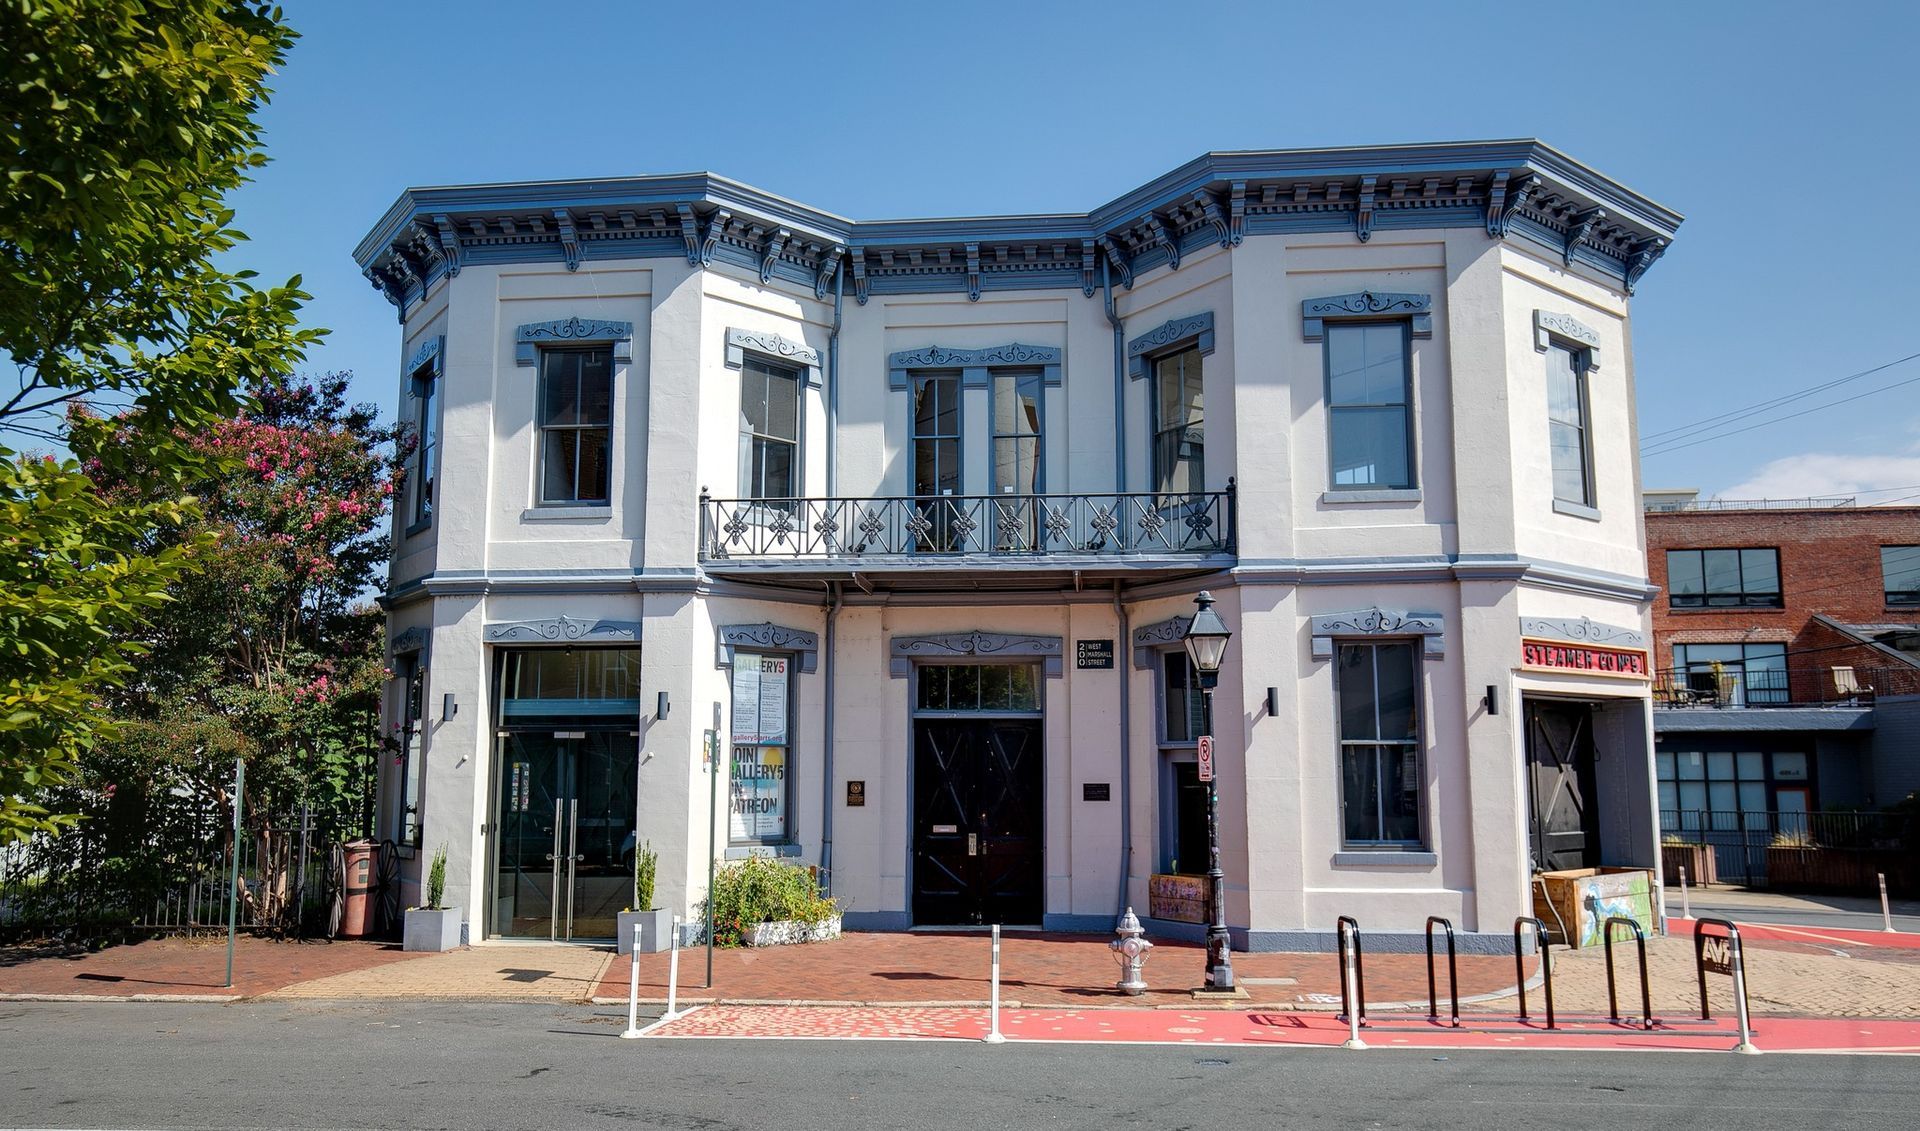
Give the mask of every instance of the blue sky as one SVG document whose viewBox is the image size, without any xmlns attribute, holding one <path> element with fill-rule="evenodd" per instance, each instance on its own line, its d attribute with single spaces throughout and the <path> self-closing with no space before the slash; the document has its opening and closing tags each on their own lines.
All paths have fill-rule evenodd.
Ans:
<svg viewBox="0 0 1920 1131">
<path fill-rule="evenodd" d="M 233 202 L 253 242 L 239 258 L 271 280 L 304 275 L 311 323 L 333 329 L 312 368 L 353 370 L 359 396 L 393 409 L 398 347 L 395 313 L 358 273 L 349 252 L 405 186 L 710 169 L 841 214 L 862 218 L 1086 209 L 1206 151 L 1537 136 L 1688 217 L 1674 246 L 1643 282 L 1634 301 L 1634 342 L 1643 435 L 1688 424 L 1920 353 L 1920 232 L 1898 205 L 1920 180 L 1909 50 L 1920 34 L 1920 6 L 1909 4 L 1375 4 L 889 3 L 862 4 L 412 3 L 291 0 L 286 14 L 302 35 L 264 115 L 272 164 Z M 1920 381 L 1839 407 L 1649 457 L 1644 480 L 1744 497 L 1863 491 L 1863 503 L 1920 494 Z M 1918 359 L 1735 423 L 1743 426 L 1920 376 Z"/>
</svg>

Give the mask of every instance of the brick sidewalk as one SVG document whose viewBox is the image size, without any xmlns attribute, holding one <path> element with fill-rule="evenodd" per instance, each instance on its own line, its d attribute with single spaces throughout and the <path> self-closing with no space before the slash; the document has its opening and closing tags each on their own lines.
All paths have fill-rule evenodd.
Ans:
<svg viewBox="0 0 1920 1131">
<path fill-rule="evenodd" d="M 510 1000 L 582 1002 L 590 997 L 614 956 L 609 948 L 561 945 L 519 946 L 490 944 L 419 956 L 417 961 L 353 970 L 288 986 L 267 996 L 277 999 Z"/>
<path fill-rule="evenodd" d="M 681 951 L 681 994 L 686 1000 L 859 1002 L 864 1003 L 983 1003 L 989 998 L 990 939 L 985 933 L 849 933 L 837 941 L 786 947 L 715 949 L 713 989 L 705 989 L 705 948 Z M 1113 1005 L 1194 1007 L 1191 990 L 1203 981 L 1205 949 L 1195 943 L 1157 942 L 1144 968 L 1149 992 L 1135 999 L 1117 993 L 1118 968 L 1104 936 L 1018 933 L 1003 936 L 1002 997 L 1022 1004 L 1088 1007 Z M 1249 995 L 1234 1005 L 1337 1006 L 1341 987 L 1333 954 L 1236 953 L 1232 958 L 1237 980 Z M 1424 955 L 1369 954 L 1366 959 L 1366 997 L 1376 1002 L 1425 1001 L 1427 992 Z M 1462 954 L 1458 960 L 1462 998 L 1513 989 L 1513 958 Z M 668 957 L 642 955 L 640 997 L 657 1001 L 666 995 Z M 621 958 L 608 968 L 598 996 L 626 1000 L 630 963 Z M 1446 993 L 1444 957 L 1438 962 L 1441 994 Z"/>
<path fill-rule="evenodd" d="M 265 994 L 299 982 L 415 960 L 423 956 L 402 952 L 396 944 L 355 941 L 286 942 L 245 936 L 236 939 L 233 988 L 225 988 L 226 940 L 224 935 L 155 939 L 79 955 L 42 957 L 21 948 L 0 952 L 0 994 L 120 997 L 148 995 L 228 997 Z"/>
</svg>

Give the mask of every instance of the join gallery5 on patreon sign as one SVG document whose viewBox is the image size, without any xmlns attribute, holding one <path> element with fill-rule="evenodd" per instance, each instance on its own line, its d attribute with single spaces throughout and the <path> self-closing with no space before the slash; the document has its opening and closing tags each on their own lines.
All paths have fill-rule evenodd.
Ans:
<svg viewBox="0 0 1920 1131">
<path fill-rule="evenodd" d="M 742 652 L 736 654 L 732 680 L 730 834 L 733 840 L 763 841 L 785 837 L 787 820 L 786 770 L 788 762 L 790 657 Z"/>
</svg>

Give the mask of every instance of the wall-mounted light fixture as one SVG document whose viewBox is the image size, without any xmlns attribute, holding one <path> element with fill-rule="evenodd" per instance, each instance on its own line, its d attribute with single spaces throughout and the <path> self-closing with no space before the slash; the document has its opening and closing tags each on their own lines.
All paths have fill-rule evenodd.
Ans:
<svg viewBox="0 0 1920 1131">
<path fill-rule="evenodd" d="M 457 702 L 455 694 L 447 691 L 443 696 L 443 706 L 442 715 L 443 721 L 454 717 L 457 713 Z"/>
<path fill-rule="evenodd" d="M 1266 710 L 1269 717 L 1277 717 L 1279 699 L 1277 687 L 1267 687 L 1266 692 Z"/>
<path fill-rule="evenodd" d="M 670 714 L 670 700 L 668 691 L 662 690 L 657 695 L 656 719 L 665 720 Z"/>
<path fill-rule="evenodd" d="M 1498 685 L 1487 685 L 1484 702 L 1487 715 L 1496 717 L 1499 713 Z"/>
</svg>

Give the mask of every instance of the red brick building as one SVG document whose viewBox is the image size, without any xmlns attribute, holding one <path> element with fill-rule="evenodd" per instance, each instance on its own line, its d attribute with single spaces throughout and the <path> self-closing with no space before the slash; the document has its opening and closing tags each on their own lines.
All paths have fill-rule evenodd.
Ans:
<svg viewBox="0 0 1920 1131">
<path fill-rule="evenodd" d="M 1646 526 L 1650 579 L 1660 590 L 1654 601 L 1656 774 L 1665 828 L 1688 835 L 1700 829 L 1749 830 L 1767 837 L 1803 824 L 1824 809 L 1882 809 L 1920 787 L 1920 606 L 1920 506 L 1862 507 L 1812 499 L 1800 505 L 1695 500 L 1682 493 L 1649 493 Z"/>
</svg>

